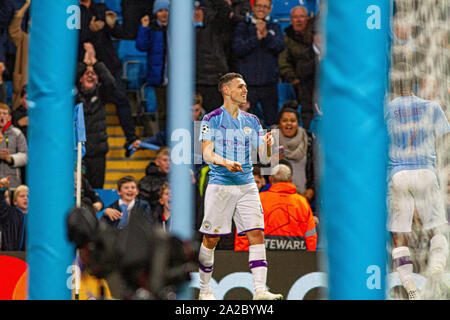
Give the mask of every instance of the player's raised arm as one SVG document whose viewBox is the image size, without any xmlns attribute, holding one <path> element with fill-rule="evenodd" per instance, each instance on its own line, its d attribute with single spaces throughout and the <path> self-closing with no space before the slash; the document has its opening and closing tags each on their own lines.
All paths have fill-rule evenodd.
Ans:
<svg viewBox="0 0 450 320">
<path fill-rule="evenodd" d="M 230 172 L 244 172 L 240 163 L 235 161 L 231 161 L 221 157 L 216 154 L 215 154 L 213 149 L 214 145 L 213 141 L 206 140 L 202 140 L 202 151 L 203 157 L 206 163 L 210 163 L 212 164 L 226 167 Z"/>
</svg>

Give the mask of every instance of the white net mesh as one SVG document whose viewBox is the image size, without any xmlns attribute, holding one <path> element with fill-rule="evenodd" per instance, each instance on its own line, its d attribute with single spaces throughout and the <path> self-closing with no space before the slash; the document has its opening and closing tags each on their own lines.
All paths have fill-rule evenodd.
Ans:
<svg viewBox="0 0 450 320">
<path fill-rule="evenodd" d="M 449 38 L 450 32 L 448 18 L 450 3 L 446 0 L 395 0 L 395 13 L 392 21 L 391 82 L 390 102 L 386 113 L 388 130 L 391 138 L 390 151 L 390 169 L 395 168 L 391 174 L 408 168 L 406 176 L 397 175 L 390 179 L 388 204 L 390 217 L 396 214 L 396 223 L 392 228 L 398 231 L 392 247 L 409 246 L 416 286 L 419 290 L 419 297 L 423 299 L 450 299 L 450 287 L 449 264 L 444 260 L 448 255 L 448 223 L 436 216 L 439 212 L 448 221 L 449 195 L 450 143 L 449 134 L 445 135 L 450 117 L 449 96 L 450 91 L 449 68 Z M 414 164 L 419 169 L 431 170 L 438 180 L 437 196 L 431 191 L 433 182 L 429 182 L 418 172 L 416 177 L 411 178 Z M 402 225 L 400 215 L 407 210 L 408 202 L 407 198 L 413 204 L 409 211 L 415 211 L 411 232 L 401 232 Z M 391 297 L 395 299 L 408 299 L 408 293 L 403 287 L 398 286 L 391 290 Z M 405 265 L 405 257 L 392 260 L 394 273 L 399 263 Z M 438 264 L 444 266 L 443 272 L 432 272 Z M 397 184 L 393 187 L 395 178 Z M 433 162 L 434 151 L 436 156 Z M 407 181 L 408 177 L 413 180 Z"/>
</svg>

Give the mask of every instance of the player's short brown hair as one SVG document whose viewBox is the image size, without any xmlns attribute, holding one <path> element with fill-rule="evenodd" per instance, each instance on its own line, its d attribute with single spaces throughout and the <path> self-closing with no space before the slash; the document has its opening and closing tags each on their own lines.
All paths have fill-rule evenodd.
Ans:
<svg viewBox="0 0 450 320">
<path fill-rule="evenodd" d="M 223 87 L 233 80 L 233 79 L 238 78 L 243 79 L 243 77 L 241 74 L 232 72 L 224 75 L 219 79 L 218 85 L 218 89 L 221 94 L 222 92 Z"/>
</svg>

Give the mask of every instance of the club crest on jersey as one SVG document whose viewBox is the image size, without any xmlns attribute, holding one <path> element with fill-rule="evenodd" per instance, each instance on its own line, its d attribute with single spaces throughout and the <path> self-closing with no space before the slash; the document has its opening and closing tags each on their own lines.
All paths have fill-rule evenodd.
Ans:
<svg viewBox="0 0 450 320">
<path fill-rule="evenodd" d="M 204 124 L 201 129 L 202 134 L 207 134 L 210 130 L 209 126 L 206 124 Z"/>
<path fill-rule="evenodd" d="M 209 221 L 205 221 L 203 224 L 203 228 L 206 232 L 207 231 L 211 230 L 212 227 L 210 222 Z"/>
<path fill-rule="evenodd" d="M 244 134 L 246 135 L 250 135 L 252 131 L 252 129 L 250 127 L 246 126 L 245 126 L 243 130 L 244 130 Z"/>
</svg>

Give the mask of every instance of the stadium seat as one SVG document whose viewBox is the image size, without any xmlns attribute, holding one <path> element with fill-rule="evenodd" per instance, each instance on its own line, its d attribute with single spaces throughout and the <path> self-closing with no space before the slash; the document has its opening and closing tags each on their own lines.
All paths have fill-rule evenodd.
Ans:
<svg viewBox="0 0 450 320">
<path fill-rule="evenodd" d="M 122 10 L 121 5 L 121 0 L 94 0 L 94 2 L 99 3 L 105 3 L 108 8 L 109 9 L 116 12 L 117 13 L 121 13 Z"/>
<path fill-rule="evenodd" d="M 314 16 L 317 12 L 318 8 L 318 0 L 274 0 L 272 4 L 272 8 L 271 17 L 278 19 L 285 19 L 290 17 L 290 11 L 293 7 L 298 6 L 303 6 L 307 9 L 310 16 Z"/>
<path fill-rule="evenodd" d="M 123 77 L 127 82 L 127 89 L 130 90 L 135 91 L 140 89 L 145 80 L 146 74 L 147 64 L 146 57 L 146 53 L 140 51 L 136 49 L 134 40 L 121 40 L 118 45 L 118 54 L 121 61 L 123 65 Z"/>
<path fill-rule="evenodd" d="M 95 192 L 97 192 L 104 205 L 104 209 L 100 211 L 97 214 L 97 218 L 101 218 L 103 215 L 104 210 L 106 208 L 114 202 L 119 199 L 119 196 L 116 189 L 94 189 Z"/>
</svg>

